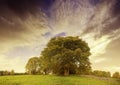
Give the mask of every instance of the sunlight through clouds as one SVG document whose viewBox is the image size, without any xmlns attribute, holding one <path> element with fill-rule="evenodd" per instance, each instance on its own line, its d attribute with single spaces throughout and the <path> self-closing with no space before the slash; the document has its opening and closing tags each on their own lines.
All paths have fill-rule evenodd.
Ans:
<svg viewBox="0 0 120 85">
<path fill-rule="evenodd" d="M 3 5 L 0 5 L 1 10 L 0 17 L 0 41 L 0 64 L 0 69 L 15 69 L 15 71 L 21 72 L 25 71 L 25 64 L 28 59 L 33 56 L 40 56 L 41 51 L 43 50 L 47 43 L 52 37 L 61 36 L 78 36 L 87 42 L 91 49 L 91 54 L 90 58 L 93 68 L 95 69 L 99 67 L 104 70 L 106 69 L 107 71 L 107 67 L 105 68 L 100 67 L 100 66 L 103 62 L 107 64 L 108 66 L 112 63 L 110 59 L 114 57 L 114 55 L 112 54 L 115 54 L 116 58 L 119 58 L 119 53 L 116 49 L 114 46 L 112 48 L 108 49 L 109 45 L 111 46 L 114 41 L 117 40 L 116 42 L 120 42 L 119 37 L 120 39 L 120 19 L 119 12 L 116 12 L 119 10 L 119 6 L 115 6 L 117 1 L 115 0 L 101 0 L 97 2 L 92 2 L 89 0 L 55 0 L 49 4 L 43 1 L 38 0 L 32 1 L 34 2 L 23 0 L 20 2 L 24 4 L 19 4 L 17 5 L 14 1 L 4 3 Z M 109 54 L 108 50 L 112 50 L 110 51 L 116 50 L 116 51 L 112 53 L 109 59 Z M 117 68 L 112 67 L 114 68 L 109 68 L 109 70 L 113 71 Z M 112 64 L 116 65 L 116 59 Z M 13 65 L 14 60 L 17 66 Z M 117 65 L 119 65 L 119 63 L 117 60 Z M 19 53 L 16 52 L 18 49 Z"/>
</svg>

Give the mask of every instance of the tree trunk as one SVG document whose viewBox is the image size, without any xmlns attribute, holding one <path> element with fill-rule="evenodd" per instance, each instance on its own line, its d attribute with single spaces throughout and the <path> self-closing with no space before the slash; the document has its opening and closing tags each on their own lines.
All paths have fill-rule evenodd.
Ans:
<svg viewBox="0 0 120 85">
<path fill-rule="evenodd" d="M 68 76 L 69 74 L 69 68 L 65 68 L 67 69 L 64 69 L 64 76 Z"/>
<path fill-rule="evenodd" d="M 44 69 L 44 75 L 47 75 L 47 71 L 48 70 Z"/>
</svg>

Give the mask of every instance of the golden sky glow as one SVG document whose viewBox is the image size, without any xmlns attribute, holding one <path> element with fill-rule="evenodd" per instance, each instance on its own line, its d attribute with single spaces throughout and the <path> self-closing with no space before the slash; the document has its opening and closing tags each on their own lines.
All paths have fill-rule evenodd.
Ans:
<svg viewBox="0 0 120 85">
<path fill-rule="evenodd" d="M 100 3 L 99 4 L 99 0 L 93 0 L 96 2 L 88 2 L 91 0 L 66 0 L 66 3 L 62 0 L 57 1 L 57 0 L 53 3 L 52 0 L 49 3 L 50 8 L 49 6 L 48 8 L 48 3 L 45 2 L 39 2 L 39 6 L 29 4 L 31 5 L 26 8 L 26 9 L 17 9 L 17 5 L 11 6 L 8 2 L 9 6 L 3 5 L 7 3 L 4 3 L 4 4 L 0 6 L 0 12 L 1 10 L 0 17 L 0 70 L 10 70 L 14 69 L 17 72 L 24 72 L 25 70 L 25 66 L 29 58 L 35 56 L 40 56 L 40 54 L 43 49 L 46 45 L 50 38 L 57 36 L 78 36 L 87 42 L 91 49 L 92 56 L 91 54 L 90 59 L 93 69 L 104 70 L 113 72 L 118 71 L 120 70 L 120 62 L 119 64 L 120 56 L 120 51 L 119 53 L 120 48 L 119 43 L 120 45 L 120 24 L 119 26 L 120 20 L 120 13 L 115 11 L 118 11 L 119 5 L 118 8 L 114 5 L 117 3 L 120 3 L 115 0 L 104 1 Z M 41 3 L 44 3 L 45 6 L 41 5 Z M 32 7 L 33 9 L 30 8 Z"/>
</svg>

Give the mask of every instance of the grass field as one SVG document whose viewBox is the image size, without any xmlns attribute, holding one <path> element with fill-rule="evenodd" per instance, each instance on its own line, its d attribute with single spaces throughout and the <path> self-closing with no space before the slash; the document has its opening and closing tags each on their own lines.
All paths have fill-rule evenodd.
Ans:
<svg viewBox="0 0 120 85">
<path fill-rule="evenodd" d="M 61 76 L 52 76 L 48 75 L 50 76 L 46 75 L 22 75 L 18 76 L 1 76 L 0 79 L 0 85 L 120 85 L 120 82 L 118 80 L 112 79 L 107 79 L 91 78 L 86 77 L 74 76 L 63 77 Z"/>
</svg>

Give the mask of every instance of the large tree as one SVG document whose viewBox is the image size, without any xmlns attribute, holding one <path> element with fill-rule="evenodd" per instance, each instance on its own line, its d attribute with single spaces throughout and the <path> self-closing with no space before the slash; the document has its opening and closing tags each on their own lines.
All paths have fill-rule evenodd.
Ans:
<svg viewBox="0 0 120 85">
<path fill-rule="evenodd" d="M 41 56 L 40 58 L 42 62 L 41 63 L 43 70 L 46 73 L 53 72 L 55 74 L 62 75 L 66 75 L 80 73 L 78 74 L 87 73 L 89 72 L 91 68 L 89 60 L 90 53 L 90 49 L 87 43 L 78 37 L 74 37 L 68 36 L 70 37 L 56 37 L 51 39 L 48 43 L 46 48 L 42 51 Z"/>
<path fill-rule="evenodd" d="M 26 71 L 30 74 L 35 74 L 39 71 L 40 67 L 40 59 L 37 57 L 33 57 L 29 59 L 26 65 Z"/>
</svg>

